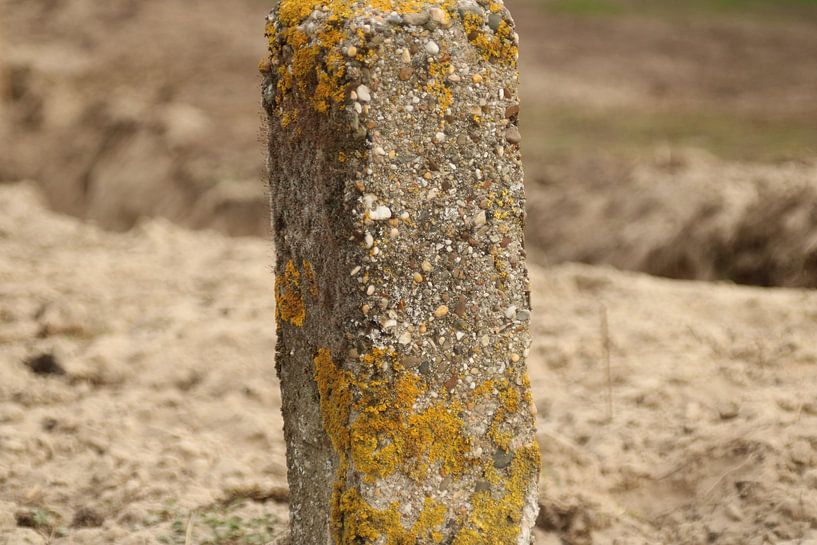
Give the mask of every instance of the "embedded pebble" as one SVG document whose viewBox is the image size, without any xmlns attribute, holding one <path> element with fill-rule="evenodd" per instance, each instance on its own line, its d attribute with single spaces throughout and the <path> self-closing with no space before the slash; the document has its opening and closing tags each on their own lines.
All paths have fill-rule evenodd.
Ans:
<svg viewBox="0 0 817 545">
<path fill-rule="evenodd" d="M 518 144 L 521 142 L 522 138 L 521 134 L 518 128 L 514 125 L 510 125 L 506 130 L 505 137 L 508 142 L 512 144 Z"/>
<path fill-rule="evenodd" d="M 457 8 L 459 13 L 461 17 L 466 14 L 470 14 L 477 15 L 480 19 L 484 19 L 485 13 L 483 8 L 474 0 L 459 0 L 457 4 Z"/>
<path fill-rule="evenodd" d="M 390 219 L 392 215 L 391 209 L 386 206 L 380 205 L 375 208 L 369 212 L 370 219 L 377 221 L 382 221 Z"/>
<path fill-rule="evenodd" d="M 512 453 L 501 448 L 500 448 L 495 451 L 493 458 L 493 463 L 495 468 L 500 469 L 507 467 L 511 464 L 513 457 Z"/>
<path fill-rule="evenodd" d="M 449 312 L 449 309 L 447 305 L 440 305 L 434 312 L 434 316 L 437 318 L 441 318 L 446 316 Z"/>
<path fill-rule="evenodd" d="M 356 91 L 358 99 L 363 102 L 371 102 L 371 96 L 369 88 L 365 85 L 360 84 L 357 88 Z"/>
<path fill-rule="evenodd" d="M 428 260 L 424 260 L 421 265 L 421 269 L 425 272 L 430 272 L 434 269 L 433 268 L 431 264 Z"/>
<path fill-rule="evenodd" d="M 429 40 L 425 45 L 425 49 L 427 53 L 433 56 L 433 55 L 437 55 L 440 51 L 440 49 L 438 45 L 435 41 L 431 40 Z"/>
<path fill-rule="evenodd" d="M 423 26 L 429 21 L 430 15 L 428 11 L 425 11 L 417 13 L 407 13 L 402 15 L 403 19 L 407 24 L 415 26 Z"/>
<path fill-rule="evenodd" d="M 717 410 L 719 415 L 722 420 L 731 420 L 735 418 L 739 415 L 739 405 L 732 401 L 721 401 L 717 406 Z"/>
<path fill-rule="evenodd" d="M 488 18 L 488 25 L 493 31 L 497 31 L 503 19 L 501 13 L 492 13 Z"/>
<path fill-rule="evenodd" d="M 442 26 L 446 26 L 450 23 L 450 18 L 446 11 L 438 7 L 434 7 L 429 11 L 431 20 L 438 24 Z"/>
</svg>

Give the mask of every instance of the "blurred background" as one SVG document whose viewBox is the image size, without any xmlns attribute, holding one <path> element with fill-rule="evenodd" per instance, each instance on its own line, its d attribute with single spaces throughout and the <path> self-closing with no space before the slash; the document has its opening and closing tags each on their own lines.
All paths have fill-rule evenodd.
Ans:
<svg viewBox="0 0 817 545">
<path fill-rule="evenodd" d="M 817 0 L 508 0 L 521 36 L 522 127 L 528 201 L 527 243 L 530 259 L 533 345 L 528 360 L 543 458 L 536 545 L 814 545 L 817 541 L 817 230 Z M 265 158 L 257 65 L 264 52 L 263 25 L 271 0 L 0 0 L 0 545 L 266 545 L 284 534 L 288 517 L 285 455 L 275 357 L 273 257 L 263 173 Z"/>
<path fill-rule="evenodd" d="M 677 278 L 719 280 L 767 286 L 817 286 L 817 1 L 803 0 L 511 0 L 522 41 L 522 117 L 529 198 L 528 244 L 534 261 L 541 263 L 572 261 L 601 264 Z M 255 31 L 270 5 L 263 0 L 201 0 L 195 3 L 163 0 L 5 0 L 2 60 L 5 79 L 2 102 L 5 134 L 0 150 L 0 180 L 33 179 L 44 187 L 52 207 L 117 231 L 130 228 L 143 216 L 162 216 L 191 228 L 214 228 L 228 234 L 268 236 L 256 66 L 265 46 Z"/>
</svg>

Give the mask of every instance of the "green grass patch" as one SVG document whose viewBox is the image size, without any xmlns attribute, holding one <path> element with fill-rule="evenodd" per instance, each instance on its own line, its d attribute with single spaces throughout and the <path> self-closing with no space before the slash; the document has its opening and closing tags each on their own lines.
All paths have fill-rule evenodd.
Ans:
<svg viewBox="0 0 817 545">
<path fill-rule="evenodd" d="M 686 112 L 668 111 L 648 112 L 623 109 L 593 110 L 567 106 L 556 108 L 537 108 L 528 106 L 523 122 L 526 152 L 531 156 L 541 155 L 550 158 L 563 158 L 580 154 L 602 152 L 625 156 L 636 156 L 651 152 L 660 147 L 703 149 L 724 159 L 743 161 L 777 161 L 791 159 L 809 159 L 817 157 L 817 126 L 805 119 L 794 118 L 780 119 L 759 119 L 720 112 Z"/>
<path fill-rule="evenodd" d="M 616 15 L 629 12 L 628 7 L 618 2 L 614 2 L 607 0 L 552 0 L 544 5 L 551 11 L 576 15 Z"/>
<path fill-rule="evenodd" d="M 223 506 L 216 506 L 204 510 L 193 512 L 178 509 L 172 504 L 154 515 L 154 524 L 163 524 L 166 529 L 158 538 L 159 542 L 168 545 L 185 545 L 190 542 L 199 545 L 267 545 L 280 535 L 287 525 L 274 514 L 266 511 L 261 507 L 247 500 L 239 500 Z"/>
<path fill-rule="evenodd" d="M 691 15 L 728 14 L 768 14 L 795 15 L 805 10 L 812 11 L 817 15 L 817 0 L 649 0 L 645 1 L 625 0 L 534 0 L 547 11 L 583 16 L 607 16 L 640 14 L 645 15 Z"/>
</svg>

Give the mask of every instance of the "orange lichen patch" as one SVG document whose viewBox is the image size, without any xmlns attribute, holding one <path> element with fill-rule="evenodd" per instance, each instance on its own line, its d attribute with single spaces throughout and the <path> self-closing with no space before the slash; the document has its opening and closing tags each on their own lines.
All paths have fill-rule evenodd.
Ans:
<svg viewBox="0 0 817 545">
<path fill-rule="evenodd" d="M 357 490 L 349 489 L 343 495 L 340 502 L 344 522 L 338 545 L 359 545 L 377 543 L 384 545 L 415 545 L 419 539 L 428 540 L 438 543 L 442 541 L 442 534 L 439 530 L 445 520 L 445 507 L 427 496 L 422 510 L 415 524 L 410 528 L 405 528 L 401 522 L 398 503 L 393 503 L 385 510 L 376 509 L 367 503 Z"/>
<path fill-rule="evenodd" d="M 533 401 L 532 394 L 531 385 L 529 376 L 527 372 L 525 372 L 522 377 L 523 391 L 524 392 L 522 397 L 526 404 L 531 405 Z"/>
<path fill-rule="evenodd" d="M 324 7 L 328 8 L 332 18 L 338 20 L 351 18 L 357 14 L 363 14 L 367 7 L 384 13 L 389 13 L 393 11 L 403 14 L 408 13 L 416 13 L 433 6 L 448 7 L 453 8 L 455 4 L 450 0 L 369 0 L 365 1 L 353 0 L 282 0 L 278 12 L 278 17 L 285 26 L 291 26 L 299 24 L 315 10 Z"/>
<path fill-rule="evenodd" d="M 329 350 L 321 348 L 314 359 L 314 374 L 320 396 L 320 405 L 324 428 L 338 456 L 339 466 L 332 501 L 331 515 L 336 544 L 372 543 L 384 537 L 386 544 L 413 545 L 420 539 L 438 542 L 442 540 L 440 529 L 446 514 L 445 508 L 428 498 L 416 523 L 408 530 L 401 523 L 397 504 L 383 511 L 372 507 L 360 496 L 359 490 L 347 486 L 346 475 L 352 466 L 369 483 L 399 471 L 416 479 L 422 478 L 432 466 L 438 466 L 442 474 L 460 474 L 465 470 L 471 445 L 465 434 L 461 417 L 462 407 L 456 403 L 446 406 L 441 402 L 419 411 L 413 408 L 427 388 L 421 377 L 404 369 L 392 350 L 376 349 L 360 358 L 361 370 L 356 373 L 338 368 L 333 361 Z"/>
<path fill-rule="evenodd" d="M 481 397 L 492 394 L 494 389 L 498 387 L 495 380 L 487 380 L 475 388 L 472 392 L 472 396 L 475 398 Z"/>
<path fill-rule="evenodd" d="M 455 7 L 454 0 L 282 0 L 279 5 L 276 18 L 267 24 L 266 33 L 271 60 L 262 63 L 268 72 L 275 67 L 277 78 L 276 96 L 277 112 L 283 127 L 288 126 L 296 117 L 292 115 L 284 116 L 296 107 L 293 98 L 305 99 L 315 111 L 323 113 L 329 112 L 333 105 L 343 103 L 348 97 L 346 76 L 348 59 L 343 54 L 343 45 L 354 43 L 360 52 L 354 56 L 355 62 L 372 63 L 377 57 L 377 51 L 365 48 L 366 38 L 360 29 L 354 32 L 344 28 L 349 19 L 373 10 L 383 13 L 415 13 L 432 6 L 439 6 L 452 11 Z M 326 17 L 316 19 L 318 27 L 311 37 L 302 32 L 301 25 L 315 10 L 326 11 Z M 446 96 L 451 93 L 440 89 L 441 105 L 445 104 Z M 291 52 L 291 56 L 285 59 L 285 51 Z"/>
<path fill-rule="evenodd" d="M 446 83 L 451 65 L 449 61 L 435 61 L 431 60 L 428 64 L 429 79 L 425 87 L 427 92 L 436 97 L 440 108 L 440 115 L 444 116 L 446 112 L 453 102 L 453 96 L 452 92 Z"/>
<path fill-rule="evenodd" d="M 497 386 L 499 390 L 499 406 L 496 411 L 488 430 L 488 435 L 495 445 L 506 450 L 510 449 L 513 437 L 511 433 L 503 430 L 503 425 L 506 421 L 506 417 L 510 414 L 514 414 L 519 410 L 522 395 L 507 379 L 503 379 Z"/>
<path fill-rule="evenodd" d="M 463 19 L 465 29 L 469 42 L 477 48 L 485 60 L 496 61 L 506 64 L 515 65 L 518 58 L 518 48 L 514 42 L 514 33 L 512 28 L 505 20 L 501 21 L 496 31 L 492 33 L 489 29 L 485 28 L 485 18 L 473 13 L 466 13 Z"/>
<path fill-rule="evenodd" d="M 313 361 L 314 367 L 314 375 L 320 397 L 320 405 L 324 429 L 337 452 L 345 452 L 350 444 L 349 419 L 350 410 L 352 405 L 352 379 L 351 374 L 336 367 L 333 361 L 329 350 L 321 348 Z"/>
<path fill-rule="evenodd" d="M 283 275 L 277 275 L 275 281 L 275 286 L 276 308 L 278 318 L 283 322 L 287 322 L 294 326 L 302 327 L 304 323 L 306 315 L 305 305 L 302 296 L 300 284 L 300 273 L 297 269 L 292 260 L 287 263 Z"/>
<path fill-rule="evenodd" d="M 481 491 L 474 494 L 470 501 L 473 507 L 465 526 L 454 538 L 453 545 L 506 545 L 517 543 L 521 532 L 521 518 L 531 487 L 540 468 L 540 452 L 537 444 L 533 443 L 515 451 L 509 477 L 502 479 L 503 494 L 497 499 L 492 491 Z"/>
<path fill-rule="evenodd" d="M 424 501 L 424 507 L 415 524 L 413 527 L 413 531 L 416 535 L 418 539 L 425 539 L 429 538 L 435 543 L 441 543 L 443 536 L 439 529 L 445 521 L 446 511 L 446 507 L 427 496 Z"/>
<path fill-rule="evenodd" d="M 470 443 L 463 430 L 463 423 L 460 413 L 462 409 L 457 403 L 447 407 L 441 401 L 419 412 L 413 408 L 427 386 L 418 375 L 405 371 L 393 352 L 376 349 L 361 359 L 369 368 L 372 375 L 357 384 L 360 393 L 354 407 L 359 414 L 351 423 L 352 435 L 351 455 L 355 468 L 366 474 L 382 478 L 399 470 L 418 479 L 423 477 L 431 465 L 438 464 L 444 474 L 459 474 L 465 468 L 465 454 L 470 448 Z M 389 378 L 375 378 L 390 369 L 396 375 Z"/>
<path fill-rule="evenodd" d="M 500 401 L 505 410 L 509 413 L 514 413 L 518 411 L 521 397 L 519 391 L 515 388 L 509 387 L 500 393 Z"/>
<path fill-rule="evenodd" d="M 335 544 L 348 543 L 341 540 L 341 532 L 344 527 L 344 514 L 347 510 L 344 500 L 346 489 L 346 475 L 349 469 L 348 452 L 350 443 L 349 420 L 352 403 L 352 375 L 347 371 L 340 369 L 336 366 L 328 349 L 321 347 L 313 360 L 315 380 L 318 388 L 323 426 L 338 457 L 338 465 L 330 508 L 330 518 Z"/>
</svg>

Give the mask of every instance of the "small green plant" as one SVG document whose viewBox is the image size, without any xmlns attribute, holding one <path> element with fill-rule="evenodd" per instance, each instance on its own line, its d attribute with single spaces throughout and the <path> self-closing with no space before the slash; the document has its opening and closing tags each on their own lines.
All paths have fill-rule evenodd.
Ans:
<svg viewBox="0 0 817 545">
<path fill-rule="evenodd" d="M 58 516 L 53 512 L 41 507 L 37 507 L 27 511 L 21 511 L 16 514 L 16 521 L 18 526 L 30 528 L 44 534 L 51 534 L 57 527 L 58 522 L 57 520 Z"/>
<path fill-rule="evenodd" d="M 168 532 L 158 537 L 160 542 L 167 545 L 264 545 L 271 542 L 282 531 L 283 523 L 274 513 L 247 514 L 250 503 L 246 501 L 239 501 L 223 506 L 218 506 L 192 513 L 169 506 L 161 512 L 156 514 L 170 524 Z"/>
</svg>

